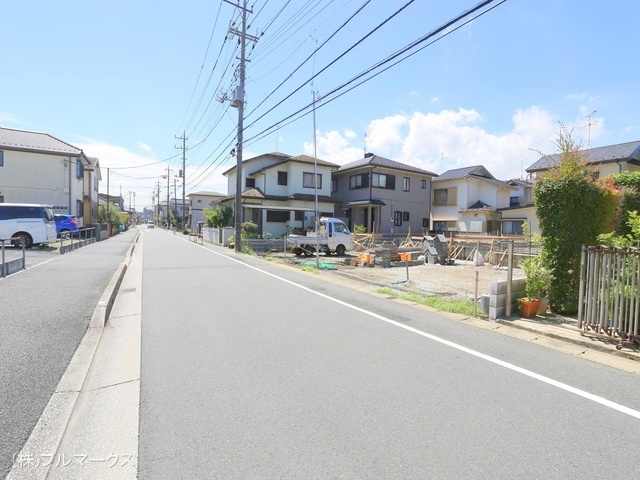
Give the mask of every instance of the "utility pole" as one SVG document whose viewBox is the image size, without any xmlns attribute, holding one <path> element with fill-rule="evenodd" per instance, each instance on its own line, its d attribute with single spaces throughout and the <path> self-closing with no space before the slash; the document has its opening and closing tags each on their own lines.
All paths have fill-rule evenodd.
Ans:
<svg viewBox="0 0 640 480">
<path fill-rule="evenodd" d="M 157 191 L 156 197 L 155 197 L 157 202 L 154 206 L 154 217 L 155 215 L 154 221 L 160 223 L 160 183 L 159 179 L 156 183 Z"/>
<path fill-rule="evenodd" d="M 238 129 L 236 151 L 236 181 L 235 204 L 235 240 L 234 245 L 236 253 L 240 251 L 241 247 L 242 205 L 241 195 L 242 191 L 242 158 L 244 107 L 246 48 L 246 41 L 248 37 L 252 42 L 257 42 L 258 38 L 254 36 L 248 36 L 246 32 L 247 26 L 247 13 L 253 13 L 251 9 L 247 9 L 247 0 L 242 0 L 242 5 L 233 3 L 229 0 L 223 0 L 227 3 L 242 10 L 242 24 L 240 32 L 234 28 L 230 28 L 229 33 L 240 37 L 240 47 L 239 84 L 235 91 L 231 106 L 238 108 Z"/>
<path fill-rule="evenodd" d="M 183 135 L 180 137 L 174 137 L 183 141 L 182 150 L 182 169 L 179 176 L 182 178 L 182 207 L 183 211 L 182 216 L 182 231 L 185 227 L 185 196 L 186 174 L 186 141 L 189 138 L 184 134 L 187 132 L 183 131 Z M 175 148 L 180 148 L 179 146 Z"/>
<path fill-rule="evenodd" d="M 167 182 L 167 191 L 166 210 L 166 218 L 167 228 L 170 229 L 169 203 L 170 201 L 170 173 L 171 169 L 168 167 L 166 168 L 167 172 L 167 176 L 166 174 Z"/>
</svg>

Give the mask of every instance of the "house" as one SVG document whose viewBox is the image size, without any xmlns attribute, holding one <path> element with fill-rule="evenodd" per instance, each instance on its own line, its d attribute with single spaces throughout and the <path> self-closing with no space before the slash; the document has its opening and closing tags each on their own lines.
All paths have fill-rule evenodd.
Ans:
<svg viewBox="0 0 640 480">
<path fill-rule="evenodd" d="M 98 161 L 94 165 L 82 150 L 52 136 L 44 133 L 0 127 L 0 202 L 35 203 L 52 205 L 55 213 L 62 213 L 74 215 L 83 220 L 92 219 L 90 211 L 85 217 L 85 201 L 91 202 L 90 198 L 85 199 L 85 195 L 94 195 L 93 186 L 85 186 L 85 169 L 90 168 L 94 173 Z"/>
<path fill-rule="evenodd" d="M 204 216 L 203 212 L 205 208 L 213 208 L 214 204 L 227 196 L 221 193 L 206 191 L 201 191 L 199 192 L 194 192 L 187 195 L 189 212 L 189 227 L 191 231 L 195 231 L 197 227 L 198 222 L 204 221 Z"/>
<path fill-rule="evenodd" d="M 511 193 L 508 207 L 500 207 L 497 209 L 501 216 L 500 233 L 503 235 L 522 235 L 525 231 L 525 226 L 528 233 L 539 233 L 538 221 L 533 206 L 533 189 L 534 183 L 528 180 L 516 179 L 512 179 L 507 181 L 509 185 L 515 188 Z"/>
<path fill-rule="evenodd" d="M 84 212 L 83 225 L 88 225 L 98 223 L 99 184 L 102 178 L 100 168 L 99 159 L 95 157 L 88 157 L 90 164 L 85 169 L 85 193 L 83 199 L 84 203 L 83 214 Z"/>
<path fill-rule="evenodd" d="M 429 229 L 431 186 L 432 179 L 437 174 L 425 170 L 388 159 L 368 152 L 363 158 L 342 166 L 332 173 L 332 195 L 336 202 L 335 217 L 346 217 L 351 231 L 355 230 L 355 225 L 363 225 L 367 232 L 387 233 L 420 234 Z"/>
<path fill-rule="evenodd" d="M 260 235 L 278 238 L 290 231 L 300 231 L 315 224 L 316 198 L 319 216 L 332 216 L 334 211 L 334 201 L 331 197 L 331 173 L 338 165 L 305 155 L 293 156 L 279 152 L 273 152 L 254 157 L 242 162 L 242 190 L 241 194 L 242 210 L 242 222 L 251 221 L 258 225 Z M 237 166 L 235 166 L 222 173 L 228 178 L 228 195 L 217 204 L 229 206 L 235 210 L 236 177 Z"/>
<path fill-rule="evenodd" d="M 512 192 L 520 190 L 518 186 L 497 179 L 484 167 L 480 165 L 447 170 L 432 181 L 433 196 L 431 213 L 432 217 L 431 229 L 438 233 L 450 232 L 499 235 L 501 231 L 501 214 L 499 209 L 509 207 L 512 201 Z"/>
<path fill-rule="evenodd" d="M 587 164 L 587 168 L 592 172 L 595 178 L 603 178 L 611 174 L 627 171 L 636 171 L 640 170 L 640 141 L 633 141 L 620 144 L 587 149 L 581 151 L 581 155 Z M 547 170 L 560 164 L 560 154 L 554 154 L 552 155 L 546 155 L 542 157 L 525 170 L 533 177 L 537 177 L 543 174 Z"/>
<path fill-rule="evenodd" d="M 110 204 L 115 205 L 120 213 L 125 211 L 124 200 L 122 196 L 109 195 L 100 193 L 98 197 L 99 201 L 99 205 Z"/>
</svg>

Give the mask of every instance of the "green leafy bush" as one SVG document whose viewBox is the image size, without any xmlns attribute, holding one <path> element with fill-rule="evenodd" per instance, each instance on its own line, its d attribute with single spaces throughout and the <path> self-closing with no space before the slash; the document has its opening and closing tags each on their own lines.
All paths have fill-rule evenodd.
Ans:
<svg viewBox="0 0 640 480">
<path fill-rule="evenodd" d="M 573 142 L 569 133 L 563 130 L 560 134 L 557 144 L 560 150 L 560 164 L 547 172 L 534 185 L 534 207 L 539 223 L 547 266 L 553 273 L 549 294 L 552 309 L 559 313 L 577 313 L 579 292 L 579 276 L 582 245 L 591 245 L 595 243 L 598 235 L 613 230 L 617 200 L 615 194 L 602 183 L 595 182 L 582 158 L 581 148 Z"/>
</svg>

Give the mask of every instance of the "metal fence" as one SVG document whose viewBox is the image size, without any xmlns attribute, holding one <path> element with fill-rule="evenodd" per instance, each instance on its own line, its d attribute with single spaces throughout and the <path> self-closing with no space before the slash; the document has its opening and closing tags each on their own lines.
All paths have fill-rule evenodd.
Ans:
<svg viewBox="0 0 640 480">
<path fill-rule="evenodd" d="M 615 338 L 620 340 L 620 344 L 616 346 L 620 350 L 624 344 L 640 343 L 640 250 L 636 248 L 590 247 L 582 248 L 578 316 L 579 327 L 585 332 L 589 331 Z"/>
</svg>

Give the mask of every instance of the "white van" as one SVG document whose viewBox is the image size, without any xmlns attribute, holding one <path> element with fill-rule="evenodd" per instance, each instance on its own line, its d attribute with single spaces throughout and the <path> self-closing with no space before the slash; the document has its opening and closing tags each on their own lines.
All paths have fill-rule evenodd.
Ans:
<svg viewBox="0 0 640 480">
<path fill-rule="evenodd" d="M 13 238 L 12 244 L 19 247 L 24 241 L 25 248 L 29 248 L 35 244 L 54 242 L 57 237 L 53 211 L 51 205 L 10 203 L 0 203 L 0 239 L 7 240 Z"/>
</svg>

